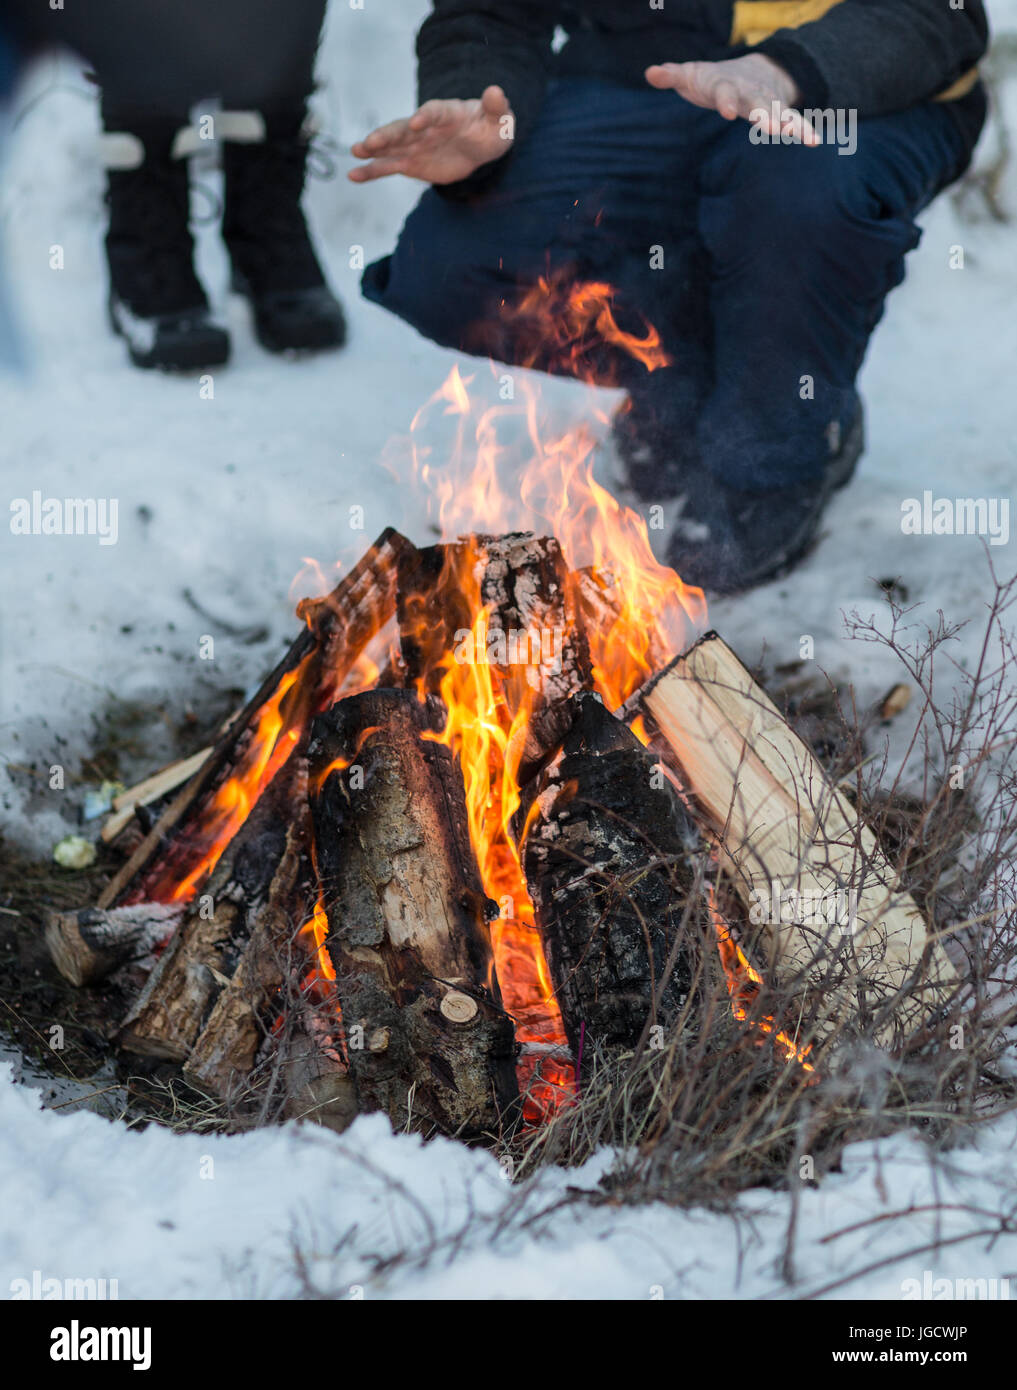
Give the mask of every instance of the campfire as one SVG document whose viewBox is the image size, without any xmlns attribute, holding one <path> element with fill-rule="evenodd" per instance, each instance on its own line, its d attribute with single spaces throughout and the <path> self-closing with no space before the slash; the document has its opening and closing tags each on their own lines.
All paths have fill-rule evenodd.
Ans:
<svg viewBox="0 0 1017 1390">
<path fill-rule="evenodd" d="M 813 1069 L 816 1043 L 855 1028 L 889 1049 L 953 984 L 954 972 L 865 822 L 707 620 L 703 595 L 654 559 L 646 524 L 594 480 L 590 438 L 539 443 L 531 398 L 510 410 L 526 418 L 534 460 L 520 476 L 521 501 L 546 519 L 547 533 L 503 530 L 495 408 L 474 420 L 466 383 L 455 369 L 434 402 L 459 432 L 449 457 L 468 467 L 468 484 L 413 436 L 416 473 L 439 497 L 442 542 L 422 548 L 387 529 L 330 592 L 297 605 L 302 628 L 287 654 L 207 752 L 134 788 L 103 833 L 129 855 L 95 907 L 50 916 L 46 939 L 59 969 L 77 985 L 120 971 L 140 988 L 116 1035 L 123 1051 L 174 1063 L 200 1092 L 264 1116 L 269 1094 L 282 1099 L 276 1113 L 311 1116 L 340 1129 L 363 1111 L 384 1111 L 396 1126 L 479 1139 L 544 1117 L 572 1101 L 590 1058 L 634 1053 L 697 1021 L 698 1001 L 723 977 L 734 1016 L 779 1065 Z M 654 339 L 621 333 L 596 287 L 588 287 L 581 317 L 651 369 L 664 360 Z M 765 989 L 776 983 L 794 1006 L 777 1020 L 765 1011 Z"/>
</svg>

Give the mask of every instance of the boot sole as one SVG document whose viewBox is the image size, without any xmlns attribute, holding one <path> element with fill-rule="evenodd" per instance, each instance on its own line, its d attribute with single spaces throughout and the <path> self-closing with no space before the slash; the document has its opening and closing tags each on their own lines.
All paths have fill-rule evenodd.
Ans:
<svg viewBox="0 0 1017 1390">
<path fill-rule="evenodd" d="M 255 297 L 245 276 L 234 267 L 231 274 L 230 290 L 246 301 L 251 312 L 255 339 L 263 349 L 275 355 L 289 354 L 295 356 L 330 350 L 337 350 L 345 346 L 348 338 L 348 326 L 344 317 L 326 323 L 322 322 L 316 331 L 309 331 L 284 337 L 276 334 L 267 329 L 262 319 Z"/>
<path fill-rule="evenodd" d="M 113 333 L 124 340 L 131 363 L 142 370 L 159 370 L 171 373 L 192 371 L 204 368 L 221 366 L 228 362 L 231 348 L 229 336 L 225 329 L 213 326 L 201 331 L 182 334 L 176 337 L 164 335 L 163 341 L 155 345 L 148 352 L 140 349 L 133 344 L 118 321 L 112 303 L 108 307 L 108 319 Z"/>
</svg>

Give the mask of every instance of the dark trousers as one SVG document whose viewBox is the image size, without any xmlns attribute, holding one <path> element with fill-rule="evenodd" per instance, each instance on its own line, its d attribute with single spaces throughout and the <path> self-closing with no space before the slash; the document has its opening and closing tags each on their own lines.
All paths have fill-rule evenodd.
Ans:
<svg viewBox="0 0 1017 1390">
<path fill-rule="evenodd" d="M 930 103 L 906 112 L 858 122 L 857 151 L 751 143 L 748 122 L 730 122 L 668 94 L 589 77 L 553 82 L 536 128 L 510 155 L 502 176 L 482 192 L 458 200 L 428 189 L 406 222 L 393 255 L 367 267 L 363 293 L 442 345 L 532 363 L 532 336 L 516 338 L 511 308 L 541 274 L 611 281 L 621 309 L 656 326 L 673 361 L 651 376 L 631 358 L 617 363 L 608 380 L 631 388 L 635 403 L 663 414 L 671 437 L 713 475 L 747 491 L 787 485 L 818 474 L 855 409 L 854 382 L 887 293 L 904 278 L 904 255 L 919 243 L 915 215 L 967 165 L 971 147 L 944 105 Z M 550 370 L 570 370 L 560 359 L 539 364 Z"/>
<path fill-rule="evenodd" d="M 103 116 L 108 128 L 161 118 L 184 118 L 194 102 L 216 96 L 230 109 L 257 109 L 267 116 L 291 113 L 312 91 L 314 62 L 328 0 L 70 0 L 62 10 L 51 10 L 46 0 L 6 0 L 14 17 L 33 43 L 71 48 L 93 69 L 103 92 Z"/>
</svg>

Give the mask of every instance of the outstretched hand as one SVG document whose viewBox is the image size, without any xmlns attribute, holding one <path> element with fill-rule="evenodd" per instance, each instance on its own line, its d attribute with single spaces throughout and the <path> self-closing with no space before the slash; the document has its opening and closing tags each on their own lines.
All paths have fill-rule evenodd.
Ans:
<svg viewBox="0 0 1017 1390">
<path fill-rule="evenodd" d="M 499 86 L 489 86 L 479 99 L 439 99 L 426 102 L 412 115 L 380 127 L 352 146 L 352 155 L 367 162 L 349 171 L 350 181 L 364 183 L 398 173 L 434 184 L 448 184 L 467 177 L 481 166 L 500 157 L 511 147 L 514 137 L 514 119 L 507 97 Z"/>
<path fill-rule="evenodd" d="M 649 67 L 645 75 L 650 85 L 660 89 L 671 89 L 693 104 L 716 111 L 727 120 L 758 120 L 763 133 L 770 136 L 785 134 L 805 145 L 816 146 L 821 142 L 810 122 L 795 108 L 802 98 L 796 83 L 783 68 L 763 54 L 748 54 L 738 58 L 713 62 L 666 63 Z M 774 120 L 774 102 L 780 107 L 780 120 Z"/>
</svg>

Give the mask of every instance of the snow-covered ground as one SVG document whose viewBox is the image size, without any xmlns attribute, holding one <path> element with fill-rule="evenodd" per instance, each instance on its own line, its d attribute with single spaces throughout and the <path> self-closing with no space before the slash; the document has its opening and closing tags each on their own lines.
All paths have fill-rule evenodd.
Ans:
<svg viewBox="0 0 1017 1390">
<path fill-rule="evenodd" d="M 185 705 L 194 682 L 246 686 L 268 668 L 293 627 L 291 585 L 305 558 L 348 563 L 385 524 L 426 537 L 425 499 L 380 462 L 406 456 L 393 443 L 457 360 L 358 298 L 354 247 L 369 261 L 387 250 L 418 189 L 391 181 L 355 189 L 341 177 L 351 161 L 340 152 L 337 179 L 312 183 L 307 202 L 332 279 L 350 310 L 351 344 L 341 356 L 281 363 L 257 348 L 240 305 L 227 299 L 225 258 L 211 228 L 200 234 L 200 269 L 234 329 L 234 358 L 206 400 L 196 380 L 137 374 L 104 328 L 101 193 L 93 93 L 66 63 L 46 64 L 25 87 L 0 194 L 4 255 L 22 315 L 28 370 L 0 377 L 0 455 L 5 497 L 117 498 L 118 543 L 102 547 L 95 537 L 16 536 L 0 526 L 0 748 L 5 763 L 68 766 L 65 791 L 0 769 L 4 835 L 44 854 L 76 822 L 84 789 L 75 773 L 91 737 L 91 715 L 117 698 Z M 361 1119 L 345 1138 L 289 1128 L 230 1138 L 180 1138 L 154 1128 L 139 1136 L 89 1114 L 53 1115 L 0 1067 L 0 1283 L 32 1275 L 118 1278 L 121 1295 L 297 1294 L 290 1239 L 308 1255 L 316 1283 L 341 1295 L 361 1284 L 369 1295 L 583 1297 L 782 1296 L 778 1264 L 789 1211 L 786 1197 L 750 1193 L 734 1219 L 706 1213 L 571 1207 L 524 1231 L 511 1222 L 495 1241 L 489 1216 L 519 1198 L 487 1155 L 391 1135 L 378 1117 Z M 871 444 L 858 480 L 832 506 L 826 541 L 792 579 L 711 607 L 711 619 L 746 659 L 794 660 L 810 634 L 818 667 L 853 681 L 864 705 L 898 678 L 889 653 L 845 640 L 844 611 L 888 612 L 875 580 L 899 575 L 920 614 L 979 619 L 989 587 L 985 552 L 976 537 L 902 537 L 901 500 L 920 495 L 1013 497 L 1017 444 L 1012 364 L 1017 360 L 1017 262 L 1013 225 L 961 220 L 947 197 L 924 217 L 925 236 L 863 370 Z M 797 1292 L 815 1290 L 899 1252 L 988 1223 L 970 1211 L 906 1216 L 819 1244 L 855 1221 L 934 1203 L 994 1207 L 1014 1180 L 1013 1123 L 1006 1121 L 932 1171 L 925 1149 L 908 1137 L 849 1149 L 844 1169 L 801 1197 Z M 341 150 L 377 122 L 405 111 L 412 89 L 412 32 L 424 0 L 390 0 L 360 11 L 335 3 L 321 59 L 321 112 Z M 975 1277 L 1017 1270 L 1017 1240 L 1008 1236 L 990 1248 L 979 1240 L 908 1258 L 847 1285 L 850 1296 L 900 1297 L 902 1280 L 924 1272 Z M 249 646 L 217 637 L 215 663 L 198 662 L 198 640 L 208 629 L 182 596 L 188 586 L 208 610 L 240 626 L 268 624 L 269 638 Z M 542 382 L 542 407 L 552 432 L 590 419 L 595 392 L 568 382 Z M 574 1185 L 594 1185 L 608 1157 L 581 1175 L 549 1173 L 524 1197 L 527 1215 Z M 997 31 L 1017 38 L 1017 0 L 990 3 Z M 373 1259 L 402 1249 L 409 1257 L 384 1280 L 372 1276 Z M 473 1211 L 479 1213 L 451 1264 L 441 1248 Z M 1002 577 L 1013 573 L 1014 540 L 991 551 Z M 1009 169 L 1002 197 L 1017 216 L 1017 173 Z M 1005 86 L 1007 124 L 1017 130 L 1017 88 Z M 338 1259 L 328 1254 L 352 1224 L 357 1231 Z M 363 532 L 350 530 L 350 506 L 364 508 Z M 964 247 L 964 270 L 950 269 L 955 247 Z"/>
<path fill-rule="evenodd" d="M 157 1128 L 130 1134 L 87 1112 L 58 1118 L 39 1110 L 35 1092 L 9 1085 L 0 1069 L 0 1171 L 5 1215 L 0 1233 L 0 1297 L 15 1279 L 117 1279 L 120 1297 L 294 1297 L 313 1290 L 334 1297 L 531 1299 L 776 1298 L 817 1293 L 836 1283 L 839 1297 L 902 1299 L 909 1280 L 998 1279 L 1017 1269 L 1017 1235 L 989 1240 L 999 1223 L 994 1217 L 1017 1182 L 1016 1127 L 1012 1117 L 984 1135 L 981 1145 L 947 1155 L 935 1171 L 919 1141 L 905 1136 L 849 1148 L 841 1172 L 802 1192 L 794 1254 L 797 1282 L 790 1290 L 779 1276 L 789 1214 L 787 1199 L 765 1191 L 747 1193 L 732 1216 L 653 1205 L 591 1209 L 584 1201 L 547 1212 L 569 1189 L 594 1187 L 610 1161 L 606 1153 L 579 1171 L 548 1171 L 524 1188 L 511 1188 L 493 1157 L 449 1141 L 393 1136 L 383 1116 L 362 1116 L 342 1138 L 311 1126 L 266 1130 L 238 1137 L 172 1136 Z"/>
</svg>

